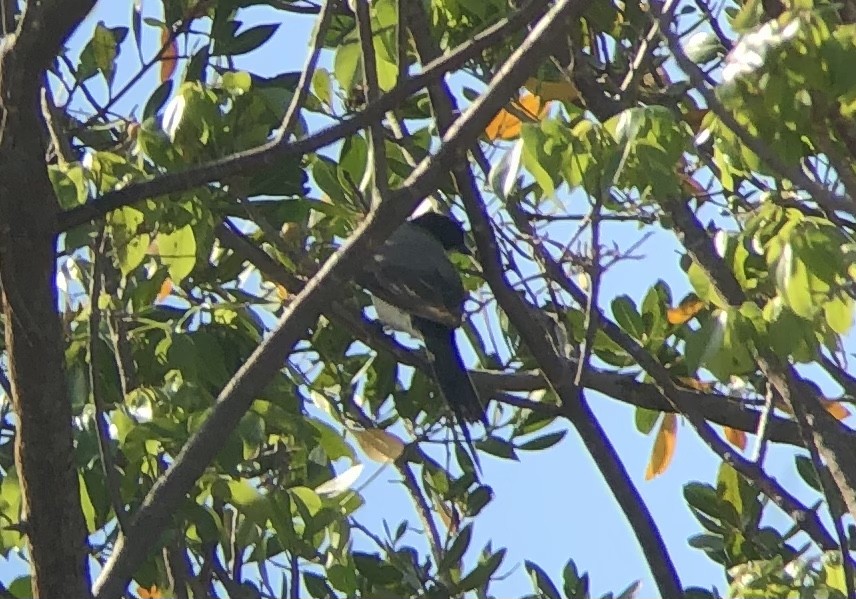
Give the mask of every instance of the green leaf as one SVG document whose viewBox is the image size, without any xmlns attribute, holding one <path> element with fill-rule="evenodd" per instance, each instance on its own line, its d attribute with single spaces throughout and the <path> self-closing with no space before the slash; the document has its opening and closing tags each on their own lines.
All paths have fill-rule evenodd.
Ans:
<svg viewBox="0 0 856 599">
<path fill-rule="evenodd" d="M 493 498 L 493 492 L 491 488 L 484 485 L 482 485 L 467 495 L 466 513 L 470 517 L 476 517 L 483 509 Z"/>
<path fill-rule="evenodd" d="M 539 124 L 523 123 L 521 130 L 521 140 L 523 145 L 522 156 L 522 164 L 534 178 L 536 182 L 541 188 L 544 196 L 549 197 L 554 195 L 561 171 L 561 167 L 563 160 L 563 150 L 567 145 L 567 141 L 558 129 L 557 125 L 545 121 Z"/>
<path fill-rule="evenodd" d="M 334 75 L 341 89 L 348 91 L 357 83 L 357 77 L 362 75 L 361 64 L 361 53 L 357 33 L 354 31 L 345 37 L 337 48 L 334 61 Z"/>
<path fill-rule="evenodd" d="M 540 596 L 550 599 L 562 599 L 558 589 L 541 567 L 533 562 L 526 560 L 524 566 Z"/>
<path fill-rule="evenodd" d="M 558 432 L 549 433 L 521 444 L 517 448 L 521 450 L 532 451 L 546 449 L 555 445 L 563 439 L 567 432 L 566 430 L 556 431 Z"/>
<path fill-rule="evenodd" d="M 197 248 L 195 234 L 190 224 L 168 233 L 159 233 L 156 238 L 159 255 L 162 263 L 167 267 L 170 277 L 174 284 L 178 285 L 191 273 L 195 265 Z"/>
<path fill-rule="evenodd" d="M 639 432 L 646 435 L 650 433 L 657 422 L 661 415 L 661 412 L 640 407 L 636 407 L 634 412 L 635 420 L 635 426 Z"/>
<path fill-rule="evenodd" d="M 475 442 L 476 448 L 480 450 L 500 458 L 509 459 L 518 461 L 514 445 L 510 442 L 500 437 L 490 436 L 485 439 L 480 440 Z"/>
<path fill-rule="evenodd" d="M 812 462 L 811 459 L 806 456 L 799 455 L 794 457 L 797 470 L 801 478 L 811 487 L 818 492 L 822 492 L 822 485 Z"/>
<path fill-rule="evenodd" d="M 160 84 L 151 95 L 146 103 L 142 113 L 142 119 L 143 121 L 156 115 L 164 106 L 172 91 L 174 85 L 172 79 L 168 79 Z"/>
<path fill-rule="evenodd" d="M 622 295 L 613 299 L 611 306 L 613 315 L 618 325 L 637 340 L 641 340 L 644 336 L 644 326 L 641 315 L 638 312 L 633 301 L 629 296 Z"/>
<path fill-rule="evenodd" d="M 326 599 L 335 595 L 328 585 L 325 577 L 315 573 L 306 571 L 303 571 L 303 582 L 310 596 L 316 599 Z"/>
<path fill-rule="evenodd" d="M 80 68 L 78 72 L 79 81 L 83 81 L 98 72 L 103 74 L 109 86 L 112 86 L 113 79 L 115 72 L 115 62 L 120 50 L 120 45 L 127 35 L 128 29 L 124 27 L 108 28 L 103 21 L 99 21 L 95 28 L 93 35 L 82 51 L 80 57 Z"/>
<path fill-rule="evenodd" d="M 850 329 L 853 323 L 853 300 L 846 296 L 840 294 L 823 304 L 824 316 L 827 323 L 832 330 L 841 335 L 846 334 Z"/>
<path fill-rule="evenodd" d="M 717 36 L 714 33 L 706 31 L 698 31 L 689 37 L 684 44 L 684 51 L 689 59 L 698 64 L 703 64 L 711 61 L 724 52 L 724 47 Z"/>
<path fill-rule="evenodd" d="M 457 566 L 463 557 L 469 546 L 472 538 L 472 524 L 468 524 L 463 528 L 455 539 L 448 551 L 443 555 L 442 559 L 436 568 L 441 572 L 445 572 Z"/>
<path fill-rule="evenodd" d="M 740 517 L 744 512 L 744 508 L 743 499 L 740 486 L 742 482 L 740 476 L 733 467 L 723 462 L 720 466 L 717 478 L 717 494 L 722 501 L 721 507 L 729 506 L 731 510 L 721 510 L 724 519 L 728 520 L 733 526 L 740 527 Z"/>
<path fill-rule="evenodd" d="M 589 599 L 589 579 L 587 574 L 580 575 L 576 565 L 573 560 L 569 560 L 566 564 L 563 570 L 563 590 L 567 599 Z"/>
<path fill-rule="evenodd" d="M 233 95 L 240 95 L 249 92 L 252 86 L 252 76 L 247 71 L 229 71 L 222 74 L 222 87 L 228 91 Z"/>
<path fill-rule="evenodd" d="M 347 596 L 356 596 L 358 589 L 358 579 L 356 569 L 350 565 L 336 564 L 332 564 L 326 571 L 326 577 L 328 582 L 335 588 L 341 591 Z"/>
<path fill-rule="evenodd" d="M 320 68 L 313 73 L 312 82 L 311 84 L 313 92 L 320 101 L 330 109 L 332 106 L 332 93 L 330 77 L 330 73 L 326 69 Z"/>
<path fill-rule="evenodd" d="M 690 506 L 718 520 L 721 516 L 720 502 L 715 489 L 710 485 L 696 482 L 692 482 L 685 485 L 683 489 L 684 498 Z"/>
<path fill-rule="evenodd" d="M 237 507 L 239 511 L 259 526 L 264 526 L 269 518 L 269 513 L 270 509 L 268 500 L 256 489 L 247 481 L 239 481 L 234 480 L 226 482 L 230 495 L 231 503 Z"/>
<path fill-rule="evenodd" d="M 226 46 L 226 50 L 222 54 L 238 55 L 250 52 L 258 48 L 270 39 L 279 27 L 279 23 L 273 24 L 265 24 L 252 27 L 234 37 Z"/>
<path fill-rule="evenodd" d="M 461 592 L 484 587 L 491 577 L 501 565 L 507 550 L 503 548 L 484 559 L 467 575 L 456 585 L 456 591 Z"/>
</svg>

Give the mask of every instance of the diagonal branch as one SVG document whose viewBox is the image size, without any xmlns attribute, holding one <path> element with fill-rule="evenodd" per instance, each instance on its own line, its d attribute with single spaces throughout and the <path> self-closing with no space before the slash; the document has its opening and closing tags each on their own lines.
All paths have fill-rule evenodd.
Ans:
<svg viewBox="0 0 856 599">
<path fill-rule="evenodd" d="M 654 384 L 639 381 L 633 376 L 600 370 L 590 366 L 583 373 L 580 385 L 623 403 L 656 411 L 678 413 L 695 410 L 706 420 L 741 431 L 752 433 L 759 429 L 760 411 L 750 408 L 743 400 L 716 393 L 705 393 L 687 389 L 676 388 L 670 402 L 665 398 Z M 384 331 L 382 326 L 365 318 L 357 306 L 340 300 L 332 303 L 323 312 L 330 320 L 347 329 L 355 338 L 373 349 L 386 353 L 400 363 L 429 372 L 430 365 L 424 353 L 402 345 Z M 260 248 L 226 224 L 217 228 L 217 237 L 223 245 L 254 266 L 267 278 L 284 286 L 292 297 L 304 288 L 304 281 L 293 275 Z M 498 401 L 520 407 L 519 399 L 497 391 L 528 392 L 544 388 L 547 384 L 539 372 L 504 372 L 473 370 L 468 373 L 478 389 Z M 802 443 L 796 423 L 791 420 L 771 415 L 767 425 L 767 438 L 771 441 L 802 447 Z M 547 406 L 533 402 L 527 402 L 525 408 L 547 410 Z"/>
<path fill-rule="evenodd" d="M 457 165 L 453 174 L 471 223 L 485 276 L 497 300 L 536 359 L 549 385 L 562 400 L 562 412 L 574 425 L 632 526 L 645 554 L 657 585 L 662 596 L 682 597 L 682 586 L 661 534 L 644 502 L 632 482 L 617 453 L 592 413 L 580 389 L 574 384 L 570 364 L 554 350 L 549 335 L 534 312 L 512 288 L 505 277 L 495 236 L 475 179 L 468 164 L 464 162 Z M 455 102 L 448 87 L 442 81 L 428 88 L 437 121 L 442 131 L 451 125 L 455 111 Z M 426 14 L 415 4 L 411 4 L 411 30 L 422 60 L 432 60 L 439 52 L 434 43 L 425 33 Z M 572 10 L 559 11 L 561 5 L 557 5 L 550 11 L 565 22 L 578 15 Z"/>
<path fill-rule="evenodd" d="M 296 297 L 271 334 L 254 352 L 221 392 L 208 418 L 180 452 L 169 471 L 155 484 L 132 519 L 126 534 L 120 536 L 114 551 L 95 584 L 95 595 L 101 599 L 111 598 L 122 593 L 137 567 L 146 559 L 182 501 L 221 447 L 223 439 L 231 433 L 252 402 L 279 370 L 294 347 L 316 320 L 323 307 L 338 298 L 343 287 L 363 265 L 367 256 L 400 225 L 423 197 L 432 191 L 441 173 L 449 170 L 456 164 L 462 151 L 473 143 L 487 124 L 525 80 L 560 28 L 557 16 L 582 2 L 564 0 L 544 18 L 512 56 L 501 73 L 492 82 L 488 89 L 445 136 L 437 153 L 423 160 L 401 187 L 369 214 L 354 234 L 324 265 L 317 274 Z"/>
<path fill-rule="evenodd" d="M 426 66 L 422 72 L 398 84 L 375 103 L 367 105 L 363 111 L 311 136 L 289 143 L 284 139 L 279 142 L 275 140 L 258 148 L 241 152 L 183 171 L 165 174 L 111 191 L 88 203 L 60 214 L 57 219 L 57 231 L 62 232 L 74 227 L 102 217 L 113 210 L 139 201 L 185 190 L 279 164 L 284 160 L 298 158 L 334 143 L 343 138 L 356 133 L 419 90 L 448 73 L 460 68 L 483 51 L 529 23 L 539 12 L 539 2 L 532 0 L 522 8 Z"/>
</svg>

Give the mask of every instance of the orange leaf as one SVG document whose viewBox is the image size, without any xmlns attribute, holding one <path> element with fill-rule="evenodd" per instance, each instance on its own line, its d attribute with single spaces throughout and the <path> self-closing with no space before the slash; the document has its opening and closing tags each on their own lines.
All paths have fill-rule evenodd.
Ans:
<svg viewBox="0 0 856 599">
<path fill-rule="evenodd" d="M 162 283 L 156 298 L 156 301 L 160 302 L 165 300 L 172 292 L 173 286 L 171 279 L 167 276 Z"/>
<path fill-rule="evenodd" d="M 843 420 L 850 416 L 850 412 L 846 406 L 842 402 L 829 400 L 822 400 L 823 407 L 834 417 L 838 420 Z"/>
<path fill-rule="evenodd" d="M 163 28 L 161 35 L 161 43 L 163 50 L 161 57 L 160 82 L 164 82 L 172 76 L 176 69 L 178 53 L 178 44 L 177 40 L 169 29 Z"/>
<path fill-rule="evenodd" d="M 485 129 L 485 134 L 489 141 L 494 141 L 498 139 L 509 140 L 519 137 L 522 125 L 521 116 L 532 122 L 542 119 L 546 116 L 549 106 L 549 102 L 544 102 L 537 96 L 525 92 L 519 99 L 511 102 L 508 109 L 501 109 Z"/>
<path fill-rule="evenodd" d="M 289 293 L 287 289 L 281 284 L 277 284 L 276 287 L 277 296 L 283 301 L 289 297 Z"/>
<path fill-rule="evenodd" d="M 747 442 L 747 437 L 744 431 L 725 426 L 723 426 L 725 436 L 729 443 L 743 451 L 745 450 Z"/>
<path fill-rule="evenodd" d="M 684 324 L 705 308 L 707 304 L 694 295 L 690 295 L 685 299 L 675 308 L 668 309 L 667 314 L 668 323 L 675 325 Z"/>
<path fill-rule="evenodd" d="M 665 413 L 655 440 L 649 463 L 646 469 L 645 480 L 650 480 L 664 473 L 668 467 L 673 457 L 676 445 L 677 416 L 671 413 Z"/>
<path fill-rule="evenodd" d="M 155 584 L 150 588 L 139 587 L 139 595 L 141 599 L 162 599 L 163 597 L 162 593 L 159 590 Z"/>
</svg>

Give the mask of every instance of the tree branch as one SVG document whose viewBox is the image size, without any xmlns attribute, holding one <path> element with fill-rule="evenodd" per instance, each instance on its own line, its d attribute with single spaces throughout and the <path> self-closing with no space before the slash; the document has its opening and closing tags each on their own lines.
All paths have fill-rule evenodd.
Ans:
<svg viewBox="0 0 856 599">
<path fill-rule="evenodd" d="M 96 596 L 100 599 L 112 598 L 123 591 L 138 565 L 146 558 L 188 491 L 216 454 L 224 438 L 232 431 L 257 395 L 280 369 L 297 342 L 315 321 L 323 307 L 336 299 L 347 282 L 363 265 L 367 256 L 403 222 L 420 200 L 432 190 L 439 175 L 452 168 L 463 150 L 475 141 L 487 124 L 526 79 L 558 28 L 555 10 L 548 14 L 513 55 L 488 89 L 445 136 L 437 153 L 423 160 L 401 187 L 369 214 L 354 234 L 324 265 L 291 304 L 271 334 L 255 351 L 221 392 L 207 419 L 179 453 L 169 471 L 158 480 L 133 518 L 127 534 L 121 535 L 112 554 L 95 585 Z M 563 11 L 582 3 L 565 0 L 556 5 Z"/>
<path fill-rule="evenodd" d="M 57 220 L 57 232 L 64 232 L 71 228 L 102 217 L 110 211 L 139 201 L 185 190 L 278 164 L 283 160 L 301 157 L 357 132 L 416 92 L 449 72 L 460 68 L 484 50 L 527 24 L 539 11 L 539 3 L 533 0 L 506 19 L 502 20 L 432 63 L 425 66 L 422 72 L 400 83 L 381 97 L 377 103 L 367 105 L 363 111 L 309 137 L 289 143 L 285 140 L 271 142 L 260 147 L 231 155 L 224 158 L 178 172 L 165 174 L 109 192 L 90 202 L 60 214 Z"/>
<path fill-rule="evenodd" d="M 462 162 L 452 171 L 471 223 L 485 276 L 497 300 L 535 357 L 550 385 L 562 401 L 562 411 L 577 430 L 633 528 L 642 547 L 661 595 L 678 598 L 682 596 L 682 586 L 665 544 L 649 511 L 631 481 L 615 450 L 589 408 L 582 393 L 574 384 L 569 364 L 553 350 L 549 335 L 531 309 L 509 285 L 505 277 L 494 233 L 473 175 L 467 163 Z M 441 132 L 451 124 L 455 110 L 455 102 L 447 86 L 442 81 L 429 87 L 429 93 Z M 416 3 L 410 5 L 412 22 L 410 28 L 416 42 L 417 50 L 423 60 L 430 60 L 439 53 L 434 43 L 425 33 L 425 15 Z M 547 13 L 558 21 L 565 22 L 576 16 L 572 7 L 558 3 Z M 531 33 L 537 33 L 537 25 Z"/>
</svg>

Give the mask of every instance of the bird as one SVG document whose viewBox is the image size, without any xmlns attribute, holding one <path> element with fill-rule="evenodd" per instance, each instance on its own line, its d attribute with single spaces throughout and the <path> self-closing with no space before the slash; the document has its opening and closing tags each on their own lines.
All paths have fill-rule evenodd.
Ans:
<svg viewBox="0 0 856 599">
<path fill-rule="evenodd" d="M 356 277 L 357 283 L 371 293 L 379 319 L 391 328 L 406 332 L 423 341 L 428 352 L 434 377 L 443 396 L 460 424 L 487 422 L 485 408 L 470 379 L 455 340 L 455 330 L 461 326 L 467 294 L 459 274 L 446 252 L 453 251 L 469 254 L 462 225 L 452 217 L 432 211 L 413 218 L 400 226 L 372 257 L 362 272 Z M 468 438 L 466 425 L 462 427 Z"/>
</svg>

